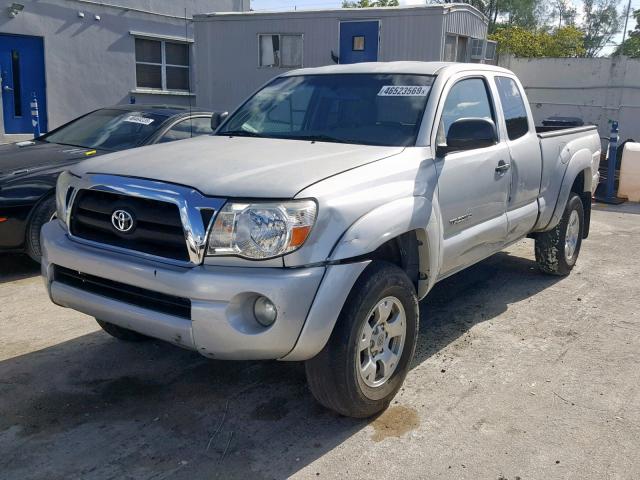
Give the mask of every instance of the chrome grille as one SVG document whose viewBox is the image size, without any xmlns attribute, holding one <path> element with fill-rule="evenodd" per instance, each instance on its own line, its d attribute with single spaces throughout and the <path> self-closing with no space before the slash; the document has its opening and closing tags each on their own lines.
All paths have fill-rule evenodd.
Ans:
<svg viewBox="0 0 640 480">
<path fill-rule="evenodd" d="M 76 237 L 91 241 L 176 260 L 190 261 L 179 211 L 177 204 L 150 199 L 96 190 L 80 190 L 76 196 L 70 217 L 70 232 Z M 130 213 L 134 223 L 129 232 L 119 231 L 112 221 L 112 215 L 118 210 Z"/>
</svg>

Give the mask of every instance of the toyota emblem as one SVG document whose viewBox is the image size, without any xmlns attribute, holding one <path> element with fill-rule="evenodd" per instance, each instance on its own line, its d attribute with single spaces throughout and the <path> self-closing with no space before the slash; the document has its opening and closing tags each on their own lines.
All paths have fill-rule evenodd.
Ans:
<svg viewBox="0 0 640 480">
<path fill-rule="evenodd" d="M 116 210 L 112 213 L 111 220 L 112 224 L 116 230 L 122 233 L 126 233 L 132 230 L 134 226 L 134 222 L 133 217 L 129 212 L 125 210 L 120 209 Z"/>
</svg>

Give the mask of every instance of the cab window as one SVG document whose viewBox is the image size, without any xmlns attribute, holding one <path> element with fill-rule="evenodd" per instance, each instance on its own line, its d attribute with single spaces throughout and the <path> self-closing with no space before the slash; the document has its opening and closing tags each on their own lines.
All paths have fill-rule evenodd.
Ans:
<svg viewBox="0 0 640 480">
<path fill-rule="evenodd" d="M 491 120 L 495 122 L 495 118 L 491 102 L 486 84 L 484 80 L 480 78 L 469 78 L 460 81 L 453 86 L 449 92 L 444 106 L 438 132 L 438 144 L 446 144 L 446 139 L 451 125 L 458 120 L 465 118 L 481 118 Z"/>
<path fill-rule="evenodd" d="M 528 118 L 525 106 L 519 87 L 513 79 L 506 77 L 496 77 L 495 80 L 503 110 L 509 139 L 514 140 L 524 136 L 529 130 Z"/>
<path fill-rule="evenodd" d="M 158 143 L 165 143 L 213 133 L 211 126 L 211 117 L 194 117 L 194 118 L 182 120 L 171 127 L 168 131 L 164 133 Z"/>
</svg>

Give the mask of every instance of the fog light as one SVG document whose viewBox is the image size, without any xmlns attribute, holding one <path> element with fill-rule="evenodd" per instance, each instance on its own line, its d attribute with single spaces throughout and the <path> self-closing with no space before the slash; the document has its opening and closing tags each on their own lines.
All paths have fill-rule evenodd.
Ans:
<svg viewBox="0 0 640 480">
<path fill-rule="evenodd" d="M 277 310 L 274 304 L 267 297 L 261 296 L 256 299 L 254 303 L 254 315 L 257 322 L 266 327 L 271 326 L 275 321 L 277 317 Z"/>
</svg>

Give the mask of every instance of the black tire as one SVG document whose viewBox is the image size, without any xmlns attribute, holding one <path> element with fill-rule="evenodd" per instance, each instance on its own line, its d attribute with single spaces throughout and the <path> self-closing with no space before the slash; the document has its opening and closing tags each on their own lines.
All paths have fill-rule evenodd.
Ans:
<svg viewBox="0 0 640 480">
<path fill-rule="evenodd" d="M 43 225 L 51 220 L 56 211 L 56 206 L 55 199 L 53 196 L 45 199 L 36 207 L 31 215 L 26 231 L 26 252 L 29 257 L 36 262 L 40 264 L 42 253 L 40 238 L 40 233 Z"/>
<path fill-rule="evenodd" d="M 418 334 L 419 312 L 418 302 L 414 286 L 403 270 L 389 262 L 375 261 L 365 269 L 356 282 L 345 303 L 329 340 L 322 351 L 316 356 L 305 363 L 307 380 L 312 394 L 322 405 L 343 415 L 356 418 L 366 418 L 385 410 L 404 382 L 414 353 Z M 387 297 L 395 297 L 403 307 L 406 317 L 406 326 L 404 344 L 397 365 L 386 382 L 374 388 L 365 384 L 360 372 L 358 345 L 364 322 L 370 319 L 370 313 L 377 303 Z"/>
<path fill-rule="evenodd" d="M 571 193 L 561 220 L 555 228 L 547 232 L 542 233 L 536 236 L 535 241 L 535 253 L 536 261 L 539 267 L 543 272 L 554 275 L 565 276 L 569 274 L 576 263 L 580 250 L 584 232 L 584 210 L 582 202 L 579 196 L 575 193 Z M 569 258 L 565 249 L 568 227 L 572 212 L 576 212 L 579 224 L 579 230 L 577 240 L 573 254 Z"/>
<path fill-rule="evenodd" d="M 139 342 L 148 340 L 150 337 L 146 336 L 134 331 L 127 329 L 121 327 L 98 319 L 96 319 L 97 322 L 104 331 L 113 337 L 123 341 L 130 342 Z"/>
</svg>

